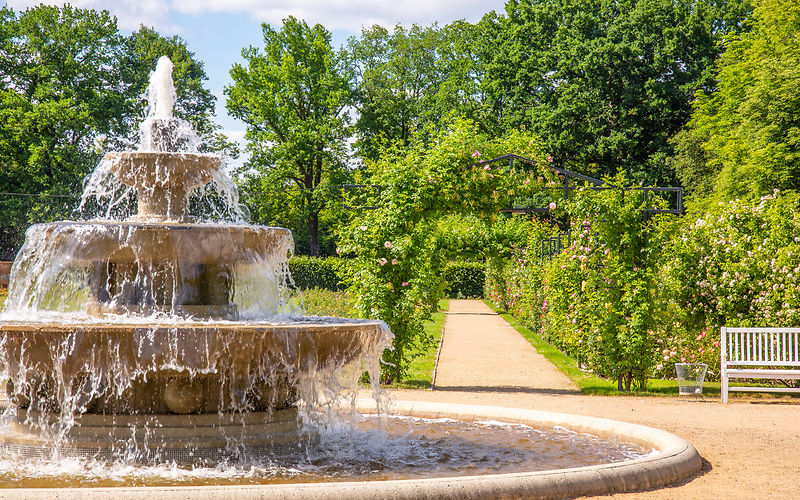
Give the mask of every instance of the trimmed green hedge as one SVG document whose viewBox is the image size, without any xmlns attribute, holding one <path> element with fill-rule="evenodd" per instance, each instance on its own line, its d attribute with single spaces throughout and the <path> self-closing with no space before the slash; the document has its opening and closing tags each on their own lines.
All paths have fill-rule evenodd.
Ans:
<svg viewBox="0 0 800 500">
<path fill-rule="evenodd" d="M 300 290 L 308 290 L 316 288 L 325 290 L 340 291 L 345 289 L 344 278 L 349 273 L 350 261 L 335 257 L 323 257 L 295 256 L 289 262 L 289 267 L 294 283 Z M 443 271 L 443 276 L 446 283 L 445 294 L 451 298 L 484 298 L 485 268 L 484 263 L 480 262 L 454 261 L 447 264 Z"/>
<path fill-rule="evenodd" d="M 446 283 L 445 294 L 451 298 L 483 298 L 485 279 L 485 264 L 480 262 L 454 261 L 447 264 L 444 269 L 443 273 L 443 277 Z"/>
<path fill-rule="evenodd" d="M 343 278 L 347 275 L 349 264 L 346 260 L 334 257 L 320 257 L 296 256 L 289 260 L 289 268 L 294 282 L 297 287 L 303 290 L 317 288 L 326 290 L 337 291 L 344 290 L 346 287 L 343 282 Z"/>
</svg>

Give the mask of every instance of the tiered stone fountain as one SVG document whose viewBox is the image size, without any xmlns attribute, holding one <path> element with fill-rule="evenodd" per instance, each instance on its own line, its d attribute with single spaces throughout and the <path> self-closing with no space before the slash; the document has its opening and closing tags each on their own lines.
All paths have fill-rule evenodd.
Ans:
<svg viewBox="0 0 800 500">
<path fill-rule="evenodd" d="M 137 192 L 138 212 L 123 221 L 57 222 L 32 226 L 13 266 L 6 311 L 0 318 L 0 364 L 8 379 L 7 392 L 14 415 L 11 430 L 0 434 L 0 441 L 11 447 L 52 447 L 82 455 L 116 455 L 133 453 L 138 457 L 189 460 L 228 450 L 272 445 L 296 437 L 298 387 L 314 373 L 335 370 L 383 349 L 390 335 L 381 322 L 325 318 L 312 321 L 279 319 L 279 313 L 286 309 L 285 284 L 293 241 L 288 229 L 236 224 L 198 223 L 188 212 L 189 193 L 218 175 L 222 162 L 217 155 L 175 151 L 186 123 L 172 116 L 174 97 L 169 59 L 162 58 L 151 80 L 149 117 L 143 122 L 141 151 L 108 153 L 100 167 Z"/>
</svg>

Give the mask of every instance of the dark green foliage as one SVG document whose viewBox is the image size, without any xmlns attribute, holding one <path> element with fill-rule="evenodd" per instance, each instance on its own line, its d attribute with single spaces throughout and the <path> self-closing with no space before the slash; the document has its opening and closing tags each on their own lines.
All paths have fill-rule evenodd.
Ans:
<svg viewBox="0 0 800 500">
<path fill-rule="evenodd" d="M 124 104 L 115 63 L 121 38 L 117 31 L 116 20 L 108 14 L 65 7 L 40 6 L 18 14 L 7 8 L 0 11 L 0 166 L 0 191 L 4 192 L 64 196 L 81 192 L 81 180 L 90 172 L 100 156 L 104 136 L 121 126 L 119 112 Z M 0 209 L 0 235 L 3 239 L 2 258 L 12 257 L 21 242 L 26 227 L 32 222 L 65 217 L 76 204 L 76 199 L 39 197 L 4 197 Z"/>
<path fill-rule="evenodd" d="M 714 192 L 722 199 L 766 195 L 774 190 L 800 189 L 800 68 L 800 4 L 794 0 L 758 0 L 756 6 L 752 31 L 729 39 L 725 53 L 719 62 L 719 91 L 698 93 L 691 122 L 677 140 L 679 153 L 676 162 L 681 176 L 700 196 Z"/>
<path fill-rule="evenodd" d="M 681 129 L 690 116 L 690 103 L 696 89 L 714 89 L 714 61 L 722 49 L 722 34 L 737 28 L 747 10 L 743 1 L 718 2 L 709 0 L 511 0 L 506 7 L 508 17 L 499 19 L 499 38 L 494 59 L 489 63 L 483 85 L 498 112 L 502 110 L 502 123 L 507 128 L 527 127 L 542 138 L 558 164 L 597 177 L 624 172 L 633 180 L 647 184 L 672 184 L 676 179 L 666 159 L 673 152 L 668 139 Z"/>
<path fill-rule="evenodd" d="M 343 259 L 332 257 L 322 258 L 324 257 L 295 256 L 289 262 L 289 268 L 295 285 L 302 290 L 317 288 L 326 290 L 337 291 L 345 290 L 346 286 L 343 282 L 348 273 L 349 266 L 349 262 Z"/>
<path fill-rule="evenodd" d="M 445 293 L 447 297 L 454 298 L 483 298 L 485 279 L 485 264 L 481 262 L 454 261 L 446 264 L 443 270 L 443 278 L 446 283 L 445 288 Z"/>
<path fill-rule="evenodd" d="M 348 43 L 348 56 L 356 74 L 355 105 L 360 114 L 355 127 L 357 139 L 355 146 L 362 158 L 376 161 L 389 144 L 409 145 L 415 134 L 428 133 L 442 123 L 442 118 L 456 115 L 480 121 L 483 98 L 480 88 L 484 55 L 486 34 L 481 25 L 473 25 L 461 20 L 442 27 L 436 24 L 426 27 L 414 25 L 407 29 L 399 25 L 391 31 L 377 25 L 364 29 L 360 38 L 352 37 Z"/>
</svg>

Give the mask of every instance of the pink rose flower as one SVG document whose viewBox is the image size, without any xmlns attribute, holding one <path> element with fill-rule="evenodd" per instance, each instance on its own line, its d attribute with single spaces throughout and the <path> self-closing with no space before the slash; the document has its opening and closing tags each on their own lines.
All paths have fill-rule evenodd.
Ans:
<svg viewBox="0 0 800 500">
<path fill-rule="evenodd" d="M 392 244 L 390 241 L 386 241 L 384 244 L 384 247 L 387 248 L 391 248 Z"/>
</svg>

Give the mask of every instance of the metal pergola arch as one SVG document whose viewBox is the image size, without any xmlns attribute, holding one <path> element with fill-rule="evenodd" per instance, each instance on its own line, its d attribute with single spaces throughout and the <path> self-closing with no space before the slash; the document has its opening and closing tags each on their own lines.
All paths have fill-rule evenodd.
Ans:
<svg viewBox="0 0 800 500">
<path fill-rule="evenodd" d="M 560 190 L 565 191 L 565 196 L 569 197 L 569 192 L 585 186 L 578 185 L 575 181 L 592 184 L 587 188 L 594 190 L 620 189 L 624 193 L 630 191 L 643 191 L 646 207 L 643 211 L 646 217 L 658 213 L 683 214 L 683 187 L 634 187 L 614 186 L 602 180 L 565 169 L 549 164 L 540 165 L 538 161 L 515 154 L 509 154 L 479 162 L 474 166 L 479 167 L 507 161 L 512 170 L 516 161 L 534 168 L 534 174 L 537 167 L 543 167 L 556 173 L 562 181 L 562 185 L 541 188 L 547 190 Z M 675 193 L 675 201 L 674 208 L 648 208 L 649 193 Z M 545 213 L 549 211 L 549 207 L 508 207 L 500 210 L 507 213 Z M 570 180 L 576 183 L 571 185 Z"/>
</svg>

